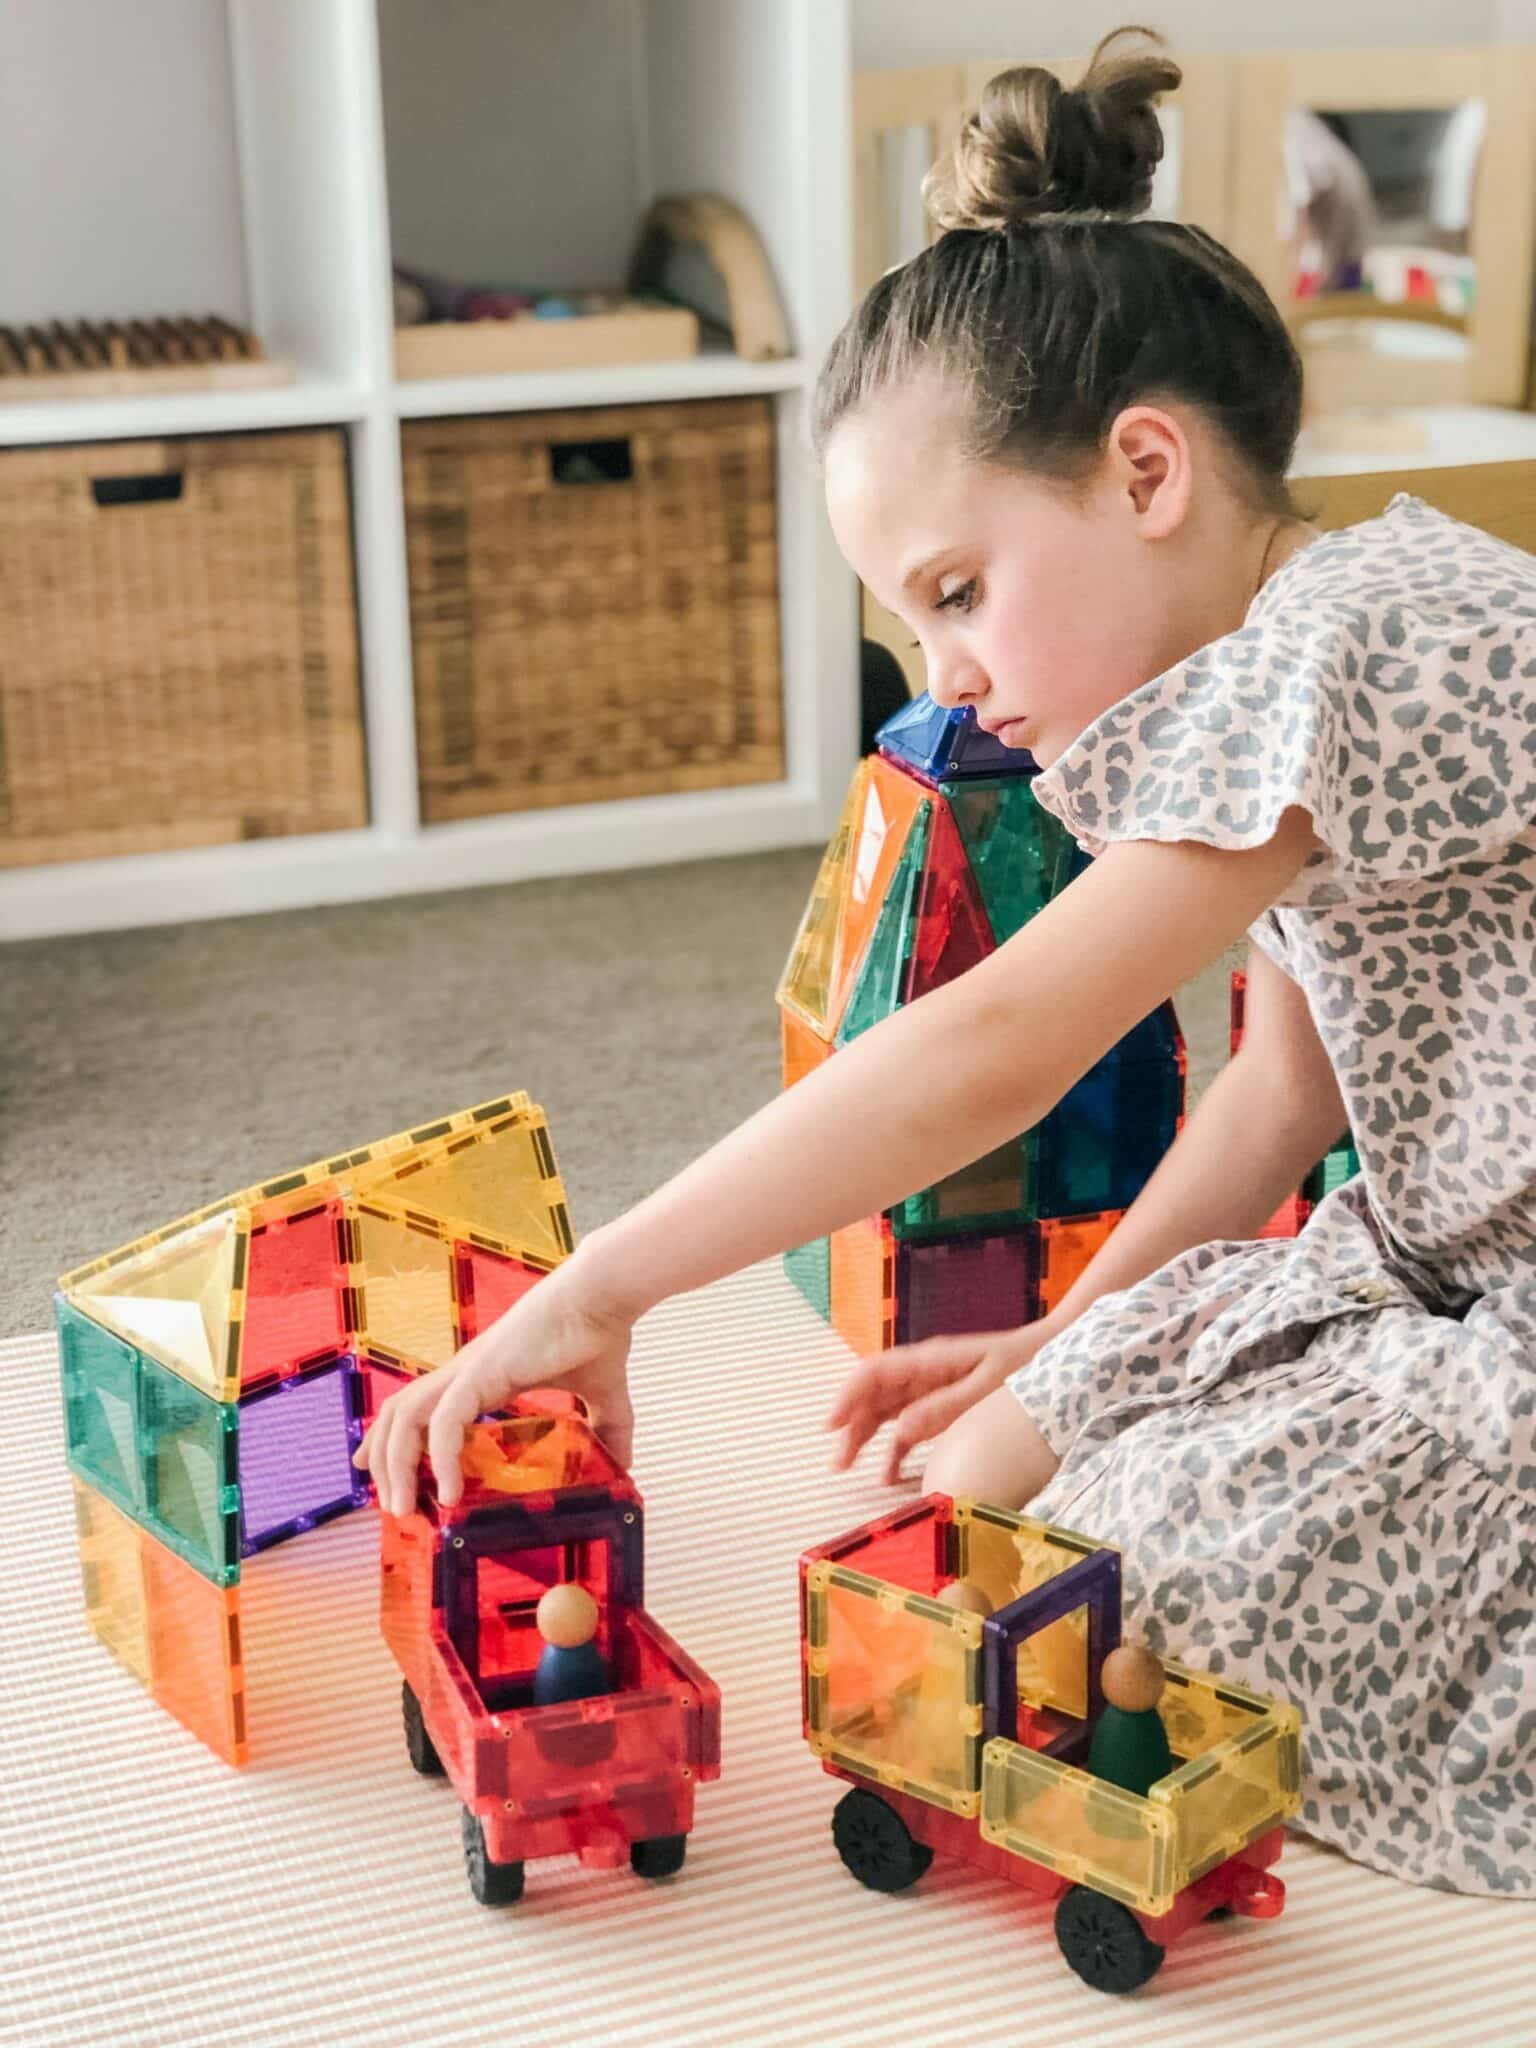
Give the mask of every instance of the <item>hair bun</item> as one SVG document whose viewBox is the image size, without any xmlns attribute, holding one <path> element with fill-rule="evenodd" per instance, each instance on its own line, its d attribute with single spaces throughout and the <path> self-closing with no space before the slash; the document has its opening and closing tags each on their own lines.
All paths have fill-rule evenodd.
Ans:
<svg viewBox="0 0 1536 2048">
<path fill-rule="evenodd" d="M 1004 230 L 1040 218 L 1070 213 L 1129 218 L 1145 210 L 1163 145 L 1155 101 L 1179 85 L 1182 74 L 1153 31 L 1127 26 L 1100 41 L 1080 82 L 1070 91 L 1047 69 L 1023 65 L 996 75 L 985 88 L 979 109 L 966 120 L 950 158 L 929 172 L 922 194 L 930 216 L 940 229 Z M 1136 39 L 1131 50 L 1114 49 L 1126 37 Z"/>
</svg>

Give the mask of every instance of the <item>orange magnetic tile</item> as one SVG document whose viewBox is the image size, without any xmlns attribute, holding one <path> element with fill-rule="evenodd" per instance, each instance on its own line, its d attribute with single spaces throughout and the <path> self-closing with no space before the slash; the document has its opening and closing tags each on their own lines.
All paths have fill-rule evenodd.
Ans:
<svg viewBox="0 0 1536 2048">
<path fill-rule="evenodd" d="M 231 1765 L 245 1764 L 248 1754 L 238 1586 L 217 1587 L 145 1532 L 141 1532 L 141 1561 L 150 1640 L 151 1691 L 157 1702 Z"/>
<path fill-rule="evenodd" d="M 877 755 L 867 760 L 844 879 L 844 894 L 839 921 L 827 1020 L 832 1034 L 838 1029 L 914 819 L 933 794 L 926 786 Z"/>
<path fill-rule="evenodd" d="M 1260 1240 L 1293 1238 L 1299 1234 L 1311 1212 L 1312 1205 L 1302 1193 L 1298 1192 L 1288 1197 L 1257 1234 Z"/>
<path fill-rule="evenodd" d="M 895 1338 L 895 1261 L 894 1240 L 889 1224 L 882 1219 L 864 1219 L 832 1234 L 830 1260 L 831 1324 L 858 1355 L 865 1356 L 891 1348 Z"/>
<path fill-rule="evenodd" d="M 1076 1218 L 1045 1220 L 1040 1225 L 1039 1315 L 1051 1314 L 1127 1212 L 1118 1210 Z"/>
<path fill-rule="evenodd" d="M 780 1011 L 783 1079 L 786 1089 L 831 1057 L 834 1047 L 814 1033 L 789 1009 L 783 1007 Z"/>
</svg>

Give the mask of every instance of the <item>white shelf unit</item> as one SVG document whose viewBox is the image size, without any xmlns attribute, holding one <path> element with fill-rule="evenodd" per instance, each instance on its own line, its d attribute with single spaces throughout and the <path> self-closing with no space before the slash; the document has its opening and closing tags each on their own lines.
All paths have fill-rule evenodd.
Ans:
<svg viewBox="0 0 1536 2048">
<path fill-rule="evenodd" d="M 360 831 L 0 871 L 0 937 L 23 939 L 817 843 L 830 833 L 857 751 L 857 591 L 828 531 L 805 424 L 810 384 L 853 296 L 848 0 L 217 0 L 136 0 L 133 10 L 100 9 L 99 0 L 15 0 L 26 117 L 0 140 L 0 179 L 34 199 L 0 218 L 0 319 L 212 309 L 253 326 L 270 352 L 299 366 L 294 384 L 255 391 L 0 406 L 0 447 L 335 423 L 348 435 L 372 822 Z M 404 418 L 770 394 L 777 418 L 780 599 L 787 765 L 782 783 L 422 826 L 418 812 L 400 437 Z M 765 240 L 797 349 L 787 362 L 745 363 L 719 348 L 678 362 L 564 373 L 403 382 L 393 376 L 390 261 L 591 285 L 610 281 L 652 196 L 688 190 L 718 192 L 742 205 Z M 62 189 L 49 175 L 59 157 L 71 167 Z"/>
</svg>

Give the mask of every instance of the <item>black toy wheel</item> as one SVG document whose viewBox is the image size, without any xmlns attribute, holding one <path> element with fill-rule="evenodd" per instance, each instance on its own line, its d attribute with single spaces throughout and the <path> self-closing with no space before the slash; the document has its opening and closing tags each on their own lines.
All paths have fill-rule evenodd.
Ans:
<svg viewBox="0 0 1536 2048">
<path fill-rule="evenodd" d="M 466 1867 L 472 1894 L 482 1905 L 503 1906 L 516 1902 L 522 1895 L 524 1888 L 524 1865 L 522 1861 L 496 1864 L 489 1856 L 481 1822 L 469 1808 L 463 1808 L 461 1815 L 461 1828 Z"/>
<path fill-rule="evenodd" d="M 445 1768 L 426 1729 L 419 1700 L 408 1683 L 402 1683 L 402 1713 L 408 1757 L 414 1770 L 423 1776 L 444 1776 Z"/>
<path fill-rule="evenodd" d="M 637 1841 L 631 1844 L 630 1857 L 633 1872 L 649 1880 L 672 1876 L 684 1866 L 687 1843 L 687 1834 L 676 1834 Z"/>
<path fill-rule="evenodd" d="M 862 1884 L 881 1892 L 896 1892 L 909 1886 L 924 1874 L 932 1860 L 932 1850 L 915 1839 L 897 1811 L 872 1792 L 857 1788 L 844 1795 L 831 1817 L 834 1842 L 845 1865 Z"/>
<path fill-rule="evenodd" d="M 1118 1993 L 1133 1991 L 1153 1976 L 1164 1960 L 1165 1950 L 1149 1939 L 1128 1908 L 1084 1886 L 1074 1886 L 1059 1899 L 1055 1916 L 1055 1930 L 1061 1953 L 1074 1972 L 1092 1988 Z"/>
</svg>

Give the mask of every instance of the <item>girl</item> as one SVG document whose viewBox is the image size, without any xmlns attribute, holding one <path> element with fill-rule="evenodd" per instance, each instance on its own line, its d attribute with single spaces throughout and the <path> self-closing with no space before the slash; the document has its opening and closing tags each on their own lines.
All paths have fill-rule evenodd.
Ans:
<svg viewBox="0 0 1536 2048">
<path fill-rule="evenodd" d="M 1405 497 L 1363 526 L 1319 537 L 1293 509 L 1284 482 L 1300 413 L 1300 367 L 1283 323 L 1249 272 L 1199 230 L 1141 218 L 1161 143 L 1153 104 L 1180 76 L 1158 49 L 1109 38 L 1076 92 L 1031 69 L 995 79 L 931 195 L 943 239 L 874 287 L 834 346 L 816 396 L 829 516 L 848 561 L 922 644 L 933 692 L 1042 764 L 1035 794 L 1098 857 L 1078 880 L 991 958 L 863 1035 L 579 1252 L 454 1360 L 389 1401 L 361 1451 L 387 1509 L 408 1509 L 424 1447 L 450 1501 L 466 1424 L 526 1386 L 559 1378 L 582 1392 L 619 1457 L 632 1446 L 625 1366 L 635 1319 L 657 1301 L 889 1206 L 1031 1127 L 1132 1024 L 1251 927 L 1248 1035 L 1121 1227 L 1054 1316 L 1025 1330 L 919 1346 L 859 1365 L 833 1413 L 847 1457 L 894 1419 L 894 1457 L 941 1428 L 924 1483 L 1103 1531 L 1124 1550 L 1127 1618 L 1148 1644 L 1295 1698 L 1306 1713 L 1305 1829 L 1380 1869 L 1439 1888 L 1531 1896 L 1536 1875 L 1536 562 Z M 1292 1241 L 1245 1242 L 1348 1122 L 1364 1165 Z"/>
</svg>

